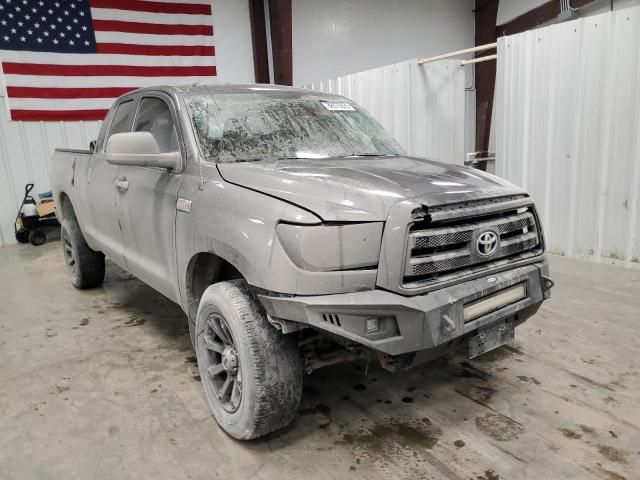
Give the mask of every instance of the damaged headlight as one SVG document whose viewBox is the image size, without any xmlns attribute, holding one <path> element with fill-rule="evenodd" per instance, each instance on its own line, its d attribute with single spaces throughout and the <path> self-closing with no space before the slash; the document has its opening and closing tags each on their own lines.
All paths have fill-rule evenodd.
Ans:
<svg viewBox="0 0 640 480">
<path fill-rule="evenodd" d="M 383 228 L 383 222 L 333 224 L 304 225 L 281 223 L 276 227 L 277 235 L 286 253 L 296 266 L 307 271 L 332 271 L 362 268 L 376 268 L 379 260 Z"/>
</svg>

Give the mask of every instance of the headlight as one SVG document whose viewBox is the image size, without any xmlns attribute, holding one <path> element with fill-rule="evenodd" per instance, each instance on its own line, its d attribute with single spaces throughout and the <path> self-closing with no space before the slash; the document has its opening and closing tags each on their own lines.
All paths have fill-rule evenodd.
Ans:
<svg viewBox="0 0 640 480">
<path fill-rule="evenodd" d="M 383 227 L 383 223 L 379 222 L 336 225 L 299 225 L 280 223 L 277 227 L 277 235 L 286 253 L 296 266 L 307 271 L 329 271 L 344 270 L 368 267 L 375 268 L 378 264 L 380 252 Z"/>
</svg>

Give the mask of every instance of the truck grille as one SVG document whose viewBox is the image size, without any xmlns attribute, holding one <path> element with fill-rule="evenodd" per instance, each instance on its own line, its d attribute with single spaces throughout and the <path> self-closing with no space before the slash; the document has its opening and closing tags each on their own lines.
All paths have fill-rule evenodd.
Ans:
<svg viewBox="0 0 640 480">
<path fill-rule="evenodd" d="M 442 280 L 457 275 L 469 273 L 525 256 L 533 256 L 541 253 L 541 242 L 535 214 L 532 206 L 528 206 L 470 218 L 448 218 L 438 221 L 431 221 L 429 217 L 411 226 L 409 231 L 403 281 L 405 285 L 418 283 L 422 285 Z"/>
</svg>

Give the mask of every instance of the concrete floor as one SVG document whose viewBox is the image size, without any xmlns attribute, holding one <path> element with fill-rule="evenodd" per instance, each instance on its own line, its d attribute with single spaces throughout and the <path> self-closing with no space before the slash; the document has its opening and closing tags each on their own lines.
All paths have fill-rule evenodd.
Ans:
<svg viewBox="0 0 640 480">
<path fill-rule="evenodd" d="M 237 443 L 219 430 L 206 405 L 181 309 L 111 264 L 103 289 L 79 292 L 70 285 L 57 240 L 41 247 L 19 246 L 0 248 L 0 479 L 257 479 L 344 478 L 364 479 L 415 478 L 492 480 L 503 479 L 640 479 L 640 272 L 553 257 L 550 264 L 557 284 L 552 297 L 535 317 L 517 330 L 515 343 L 468 363 L 462 358 L 442 361 L 406 373 L 391 374 L 371 366 L 365 376 L 363 363 L 330 367 L 308 376 L 299 417 L 286 431 L 252 443 Z"/>
</svg>

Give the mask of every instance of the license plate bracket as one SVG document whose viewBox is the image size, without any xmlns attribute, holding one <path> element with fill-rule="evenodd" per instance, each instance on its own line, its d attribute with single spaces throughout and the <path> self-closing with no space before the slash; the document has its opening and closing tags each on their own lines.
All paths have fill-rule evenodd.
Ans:
<svg viewBox="0 0 640 480">
<path fill-rule="evenodd" d="M 508 320 L 503 320 L 489 324 L 486 326 L 479 328 L 476 334 L 470 337 L 468 345 L 469 351 L 469 358 L 471 359 L 490 351 L 514 340 L 514 326 L 512 322 Z"/>
</svg>

